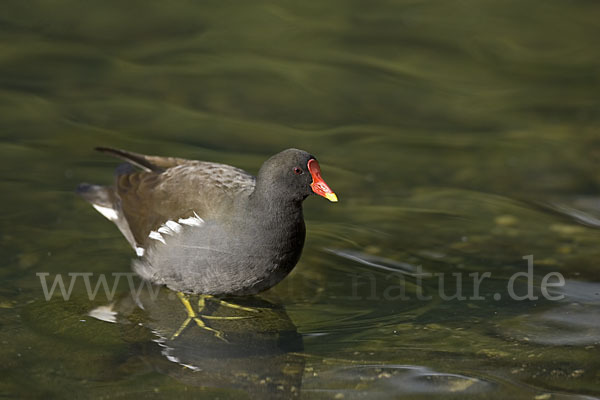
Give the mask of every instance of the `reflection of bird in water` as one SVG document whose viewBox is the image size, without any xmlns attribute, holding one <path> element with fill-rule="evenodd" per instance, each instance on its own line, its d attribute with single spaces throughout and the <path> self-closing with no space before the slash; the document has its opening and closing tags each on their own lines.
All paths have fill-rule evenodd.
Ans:
<svg viewBox="0 0 600 400">
<path fill-rule="evenodd" d="M 126 341 L 138 341 L 140 325 L 150 329 L 154 335 L 153 340 L 162 347 L 161 357 L 157 359 L 152 351 L 148 360 L 156 369 L 187 384 L 198 386 L 243 390 L 260 398 L 292 398 L 299 396 L 304 368 L 304 358 L 296 353 L 303 348 L 302 337 L 282 307 L 257 297 L 238 298 L 215 301 L 210 297 L 194 295 L 184 296 L 161 287 L 153 301 L 153 295 L 145 292 L 137 299 L 130 297 L 124 298 L 111 308 L 100 307 L 89 314 L 95 317 L 121 323 Z M 181 308 L 182 300 L 186 306 Z"/>
</svg>

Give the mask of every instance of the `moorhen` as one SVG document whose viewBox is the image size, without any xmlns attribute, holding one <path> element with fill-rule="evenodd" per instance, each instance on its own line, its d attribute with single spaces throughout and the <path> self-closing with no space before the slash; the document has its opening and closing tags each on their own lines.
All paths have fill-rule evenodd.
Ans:
<svg viewBox="0 0 600 400">
<path fill-rule="evenodd" d="M 108 220 L 114 222 L 139 256 L 133 263 L 133 268 L 142 278 L 180 292 L 211 295 L 250 295 L 269 289 L 283 279 L 293 268 L 299 260 L 305 240 L 305 226 L 301 202 L 309 195 L 316 194 L 336 203 L 337 197 L 321 177 L 320 167 L 315 157 L 304 151 L 296 149 L 285 150 L 271 157 L 262 165 L 256 178 L 243 170 L 224 164 L 167 157 L 149 156 L 111 148 L 95 149 L 128 161 L 117 168 L 114 186 L 80 184 L 76 191 Z"/>
</svg>

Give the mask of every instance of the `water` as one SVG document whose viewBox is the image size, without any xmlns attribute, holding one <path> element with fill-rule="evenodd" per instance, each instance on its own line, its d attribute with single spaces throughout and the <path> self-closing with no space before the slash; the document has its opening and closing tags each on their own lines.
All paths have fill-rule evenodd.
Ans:
<svg viewBox="0 0 600 400">
<path fill-rule="evenodd" d="M 2 190 L 0 296 L 0 394 L 7 397 L 78 397 L 301 398 L 320 399 L 401 398 L 588 399 L 600 397 L 600 285 L 597 262 L 600 240 L 599 109 L 599 4 L 587 1 L 485 1 L 451 2 L 404 1 L 301 3 L 145 2 L 3 2 L 0 20 L 0 180 Z M 99 276 L 130 272 L 131 251 L 118 231 L 72 192 L 79 182 L 109 183 L 116 161 L 90 150 L 101 144 L 147 153 L 226 162 L 255 173 L 265 158 L 287 147 L 303 148 L 318 156 L 325 178 L 341 199 L 336 205 L 314 197 L 305 202 L 308 237 L 302 260 L 286 280 L 258 298 L 232 300 L 259 313 L 208 304 L 206 326 L 224 334 L 227 341 L 189 321 L 179 300 L 167 291 L 159 292 L 161 301 L 137 304 L 131 299 L 124 274 L 112 302 L 102 292 L 90 301 L 80 275 L 67 302 L 57 293 L 46 302 L 38 273 L 47 272 L 49 284 L 57 274 L 90 273 L 93 285 Z M 528 255 L 533 255 L 532 288 L 536 300 L 511 300 L 507 283 L 516 272 L 528 272 Z M 549 273 L 560 273 L 566 284 L 547 289 L 552 301 L 543 296 L 541 281 Z M 111 304 L 116 314 L 115 324 L 88 316 L 93 309 Z M 515 295 L 527 295 L 527 278 L 515 280 Z M 476 293 L 470 273 L 489 274 Z M 463 299 L 445 299 L 456 292 L 456 277 L 461 277 Z"/>
</svg>

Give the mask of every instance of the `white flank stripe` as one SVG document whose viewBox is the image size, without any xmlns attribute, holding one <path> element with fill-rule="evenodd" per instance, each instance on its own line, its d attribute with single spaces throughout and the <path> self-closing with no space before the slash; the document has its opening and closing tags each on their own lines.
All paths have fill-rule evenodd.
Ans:
<svg viewBox="0 0 600 400">
<path fill-rule="evenodd" d="M 91 205 L 100 213 L 108 219 L 112 221 L 116 221 L 118 218 L 118 216 L 117 212 L 113 209 L 109 207 L 102 206 L 94 204 Z"/>
<path fill-rule="evenodd" d="M 173 235 L 181 232 L 182 228 L 182 224 L 190 226 L 201 226 L 205 221 L 201 218 L 194 212 L 194 216 L 187 218 L 181 218 L 176 222 L 172 220 L 168 220 L 155 231 L 150 231 L 149 238 L 159 241 L 166 245 L 165 238 L 161 235 Z M 144 255 L 144 248 L 136 248 L 136 252 L 140 257 Z"/>
<path fill-rule="evenodd" d="M 173 231 L 173 232 L 178 233 L 181 231 L 181 225 L 178 224 L 178 223 L 171 220 L 167 220 L 169 221 L 166 221 L 165 225 Z"/>
<path fill-rule="evenodd" d="M 136 247 L 135 249 L 137 256 L 142 257 L 145 253 L 145 249 L 141 247 Z"/>
<path fill-rule="evenodd" d="M 162 225 L 163 226 L 159 227 L 158 232 L 162 234 L 166 234 L 171 235 L 174 233 L 169 227 Z"/>
<path fill-rule="evenodd" d="M 201 218 L 194 212 L 194 216 L 193 217 L 185 218 L 181 218 L 178 220 L 179 224 L 183 224 L 191 226 L 199 226 L 203 224 L 204 220 Z"/>
<path fill-rule="evenodd" d="M 166 244 L 165 240 L 164 239 L 161 234 L 156 231 L 151 231 L 149 235 L 149 238 L 160 241 L 161 242 L 164 244 Z"/>
</svg>

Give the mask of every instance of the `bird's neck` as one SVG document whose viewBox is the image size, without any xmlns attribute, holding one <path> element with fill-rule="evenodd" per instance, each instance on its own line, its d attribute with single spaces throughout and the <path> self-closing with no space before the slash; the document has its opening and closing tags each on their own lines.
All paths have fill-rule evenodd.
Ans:
<svg viewBox="0 0 600 400">
<path fill-rule="evenodd" d="M 249 203 L 247 208 L 249 215 L 245 223 L 246 228 L 252 232 L 260 232 L 260 235 L 254 235 L 262 244 L 266 251 L 272 250 L 284 254 L 300 252 L 304 243 L 306 232 L 301 201 L 293 201 L 276 196 L 269 195 L 260 194 L 255 192 L 249 198 Z"/>
<path fill-rule="evenodd" d="M 289 224 L 293 224 L 303 222 L 303 218 L 302 201 L 288 198 L 280 195 L 275 191 L 261 191 L 255 190 L 249 197 L 247 210 L 251 213 L 250 217 L 254 217 L 260 221 L 256 221 L 262 224 L 272 225 L 275 227 L 280 226 L 284 229 L 288 228 Z"/>
</svg>

